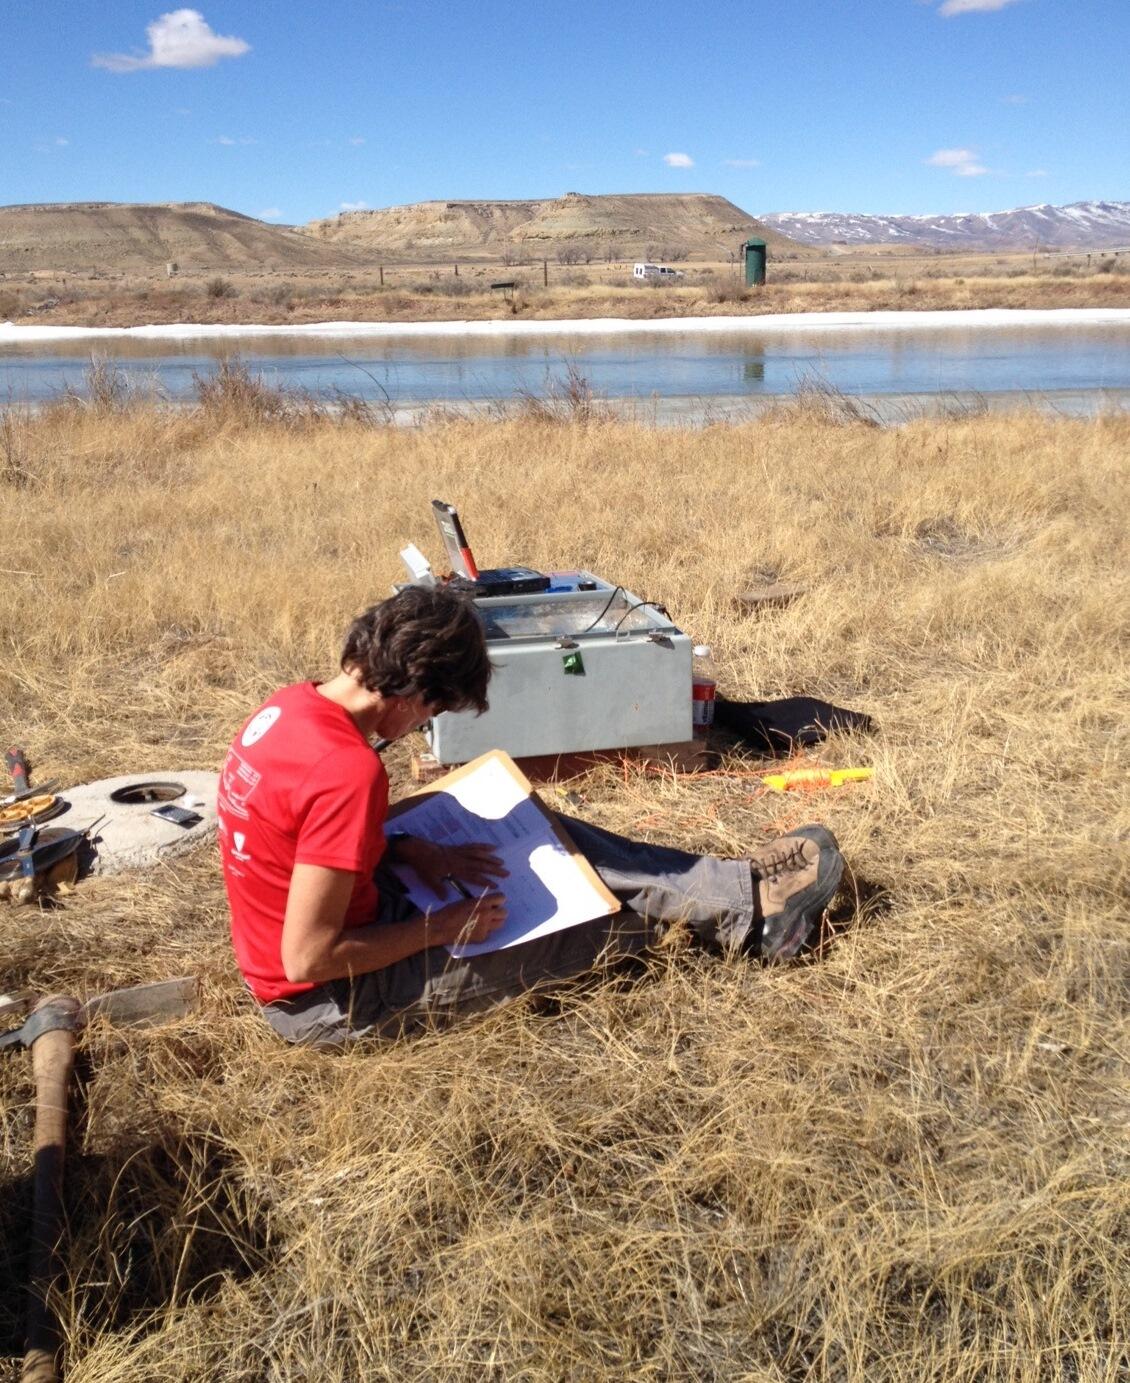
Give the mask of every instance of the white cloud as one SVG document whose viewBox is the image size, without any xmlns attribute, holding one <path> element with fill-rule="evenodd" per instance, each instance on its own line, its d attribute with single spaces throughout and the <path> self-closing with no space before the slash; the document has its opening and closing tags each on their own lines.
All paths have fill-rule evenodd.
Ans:
<svg viewBox="0 0 1130 1383">
<path fill-rule="evenodd" d="M 965 13 L 998 11 L 1011 4 L 1016 3 L 1016 0 L 945 0 L 939 10 L 939 14 L 946 18 Z"/>
<path fill-rule="evenodd" d="M 938 149 L 931 157 L 924 161 L 927 165 L 948 169 L 958 176 L 967 177 L 982 176 L 990 170 L 979 162 L 979 155 L 972 149 Z"/>
<path fill-rule="evenodd" d="M 1010 94 L 1001 98 L 1002 103 L 1011 106 L 1021 106 L 1029 103 L 1030 99 L 1028 96 L 1021 94 Z"/>
<path fill-rule="evenodd" d="M 70 139 L 60 136 L 55 138 L 54 142 L 56 146 L 65 147 L 70 144 Z"/>
<path fill-rule="evenodd" d="M 356 136 L 349 139 L 349 144 L 353 146 L 363 146 L 366 142 L 366 138 L 361 136 Z"/>
<path fill-rule="evenodd" d="M 1048 170 L 1041 168 L 1037 168 L 1027 172 L 1025 176 L 1030 177 L 1044 177 L 1049 176 Z"/>
<path fill-rule="evenodd" d="M 258 141 L 254 138 L 245 136 L 236 139 L 226 135 L 222 135 L 216 138 L 215 142 L 220 145 L 226 147 L 255 145 Z"/>
<path fill-rule="evenodd" d="M 739 158 L 737 159 L 728 159 L 724 160 L 725 166 L 738 169 L 751 169 L 761 166 L 761 161 L 755 158 Z"/>
<path fill-rule="evenodd" d="M 664 155 L 663 160 L 669 167 L 684 169 L 693 167 L 694 163 L 693 159 L 685 153 L 679 152 L 672 152 Z"/>
<path fill-rule="evenodd" d="M 357 202 L 342 201 L 340 204 L 340 210 L 344 212 L 363 210 L 368 208 L 368 203 L 362 200 Z"/>
<path fill-rule="evenodd" d="M 198 10 L 185 8 L 166 13 L 148 25 L 146 31 L 149 42 L 149 52 L 141 56 L 117 53 L 93 54 L 92 65 L 120 73 L 149 69 L 168 68 L 190 69 L 214 66 L 220 59 L 240 57 L 250 51 L 250 45 L 240 37 L 216 35 Z"/>
<path fill-rule="evenodd" d="M 269 207 L 258 212 L 257 215 L 260 220 L 271 220 L 280 219 L 282 215 L 281 210 L 276 207 Z"/>
<path fill-rule="evenodd" d="M 642 148 L 637 148 L 633 151 L 635 157 L 649 157 L 649 151 Z"/>
</svg>

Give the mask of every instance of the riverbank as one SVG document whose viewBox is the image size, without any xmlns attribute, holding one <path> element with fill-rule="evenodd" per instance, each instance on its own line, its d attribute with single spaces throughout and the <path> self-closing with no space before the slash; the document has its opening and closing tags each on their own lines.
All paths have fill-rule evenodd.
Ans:
<svg viewBox="0 0 1130 1383">
<path fill-rule="evenodd" d="M 388 338 L 423 336 L 508 336 L 697 333 L 777 333 L 838 330 L 925 330 L 1078 325 L 1130 327 L 1130 304 L 1124 307 L 1032 309 L 921 310 L 857 312 L 816 312 L 781 314 L 737 314 L 658 319 L 598 318 L 519 320 L 352 321 L 344 320 L 300 324 L 208 322 L 182 322 L 118 327 L 0 323 L 0 346 L 43 345 L 72 341 L 182 341 L 265 337 Z"/>
<path fill-rule="evenodd" d="M 333 318 L 372 322 L 495 321 L 534 321 L 613 318 L 645 321 L 739 315 L 794 315 L 812 312 L 967 311 L 998 309 L 1130 308 L 1130 256 L 1110 254 L 1089 265 L 1058 262 L 1033 270 L 1031 257 L 983 275 L 935 268 L 853 268 L 850 260 L 813 267 L 781 266 L 765 286 L 747 288 L 731 268 L 689 266 L 680 285 L 656 287 L 625 282 L 631 266 L 619 266 L 614 280 L 607 268 L 598 282 L 573 269 L 546 268 L 544 284 L 542 266 L 425 269 L 417 266 L 390 273 L 383 284 L 372 272 L 289 279 L 278 274 L 201 276 L 195 279 L 99 279 L 38 275 L 33 281 L 5 280 L 0 286 L 0 320 L 86 327 L 176 323 L 305 325 Z"/>
</svg>

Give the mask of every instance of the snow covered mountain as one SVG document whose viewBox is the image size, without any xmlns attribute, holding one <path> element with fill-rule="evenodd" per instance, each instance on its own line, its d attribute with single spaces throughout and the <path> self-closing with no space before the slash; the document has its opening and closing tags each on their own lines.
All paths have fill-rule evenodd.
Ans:
<svg viewBox="0 0 1130 1383">
<path fill-rule="evenodd" d="M 958 251 L 1060 249 L 1097 250 L 1130 247 L 1130 201 L 1087 201 L 1058 207 L 1044 204 L 991 213 L 963 213 L 952 215 L 886 216 L 828 212 L 763 214 L 758 220 L 800 243 L 816 246 L 886 244 L 916 245 Z"/>
</svg>

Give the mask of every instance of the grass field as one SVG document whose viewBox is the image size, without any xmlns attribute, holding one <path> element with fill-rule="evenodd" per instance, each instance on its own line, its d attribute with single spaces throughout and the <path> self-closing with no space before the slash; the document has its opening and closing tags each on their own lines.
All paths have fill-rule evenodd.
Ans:
<svg viewBox="0 0 1130 1383">
<path fill-rule="evenodd" d="M 461 266 L 390 265 L 384 270 L 303 273 L 185 274 L 173 279 L 112 274 L 95 277 L 39 274 L 0 282 L 0 320 L 51 325 L 125 326 L 168 322 L 299 323 L 332 320 L 444 320 L 678 317 L 754 313 L 999 308 L 1130 307 L 1130 251 L 1085 254 L 912 256 L 861 252 L 809 260 L 770 261 L 768 284 L 747 289 L 732 264 L 682 264 L 685 279 L 676 286 L 633 283 L 630 263 L 465 263 Z M 491 289 L 494 283 L 515 283 L 515 289 Z"/>
<path fill-rule="evenodd" d="M 1 987 L 90 991 L 191 971 L 204 983 L 200 1015 L 154 1033 L 88 1032 L 73 1125 L 63 1317 L 72 1383 L 213 1380 L 675 1379 L 1117 1383 L 1130 1368 L 1127 1114 L 1128 889 L 1126 492 L 1130 420 L 971 417 L 877 430 L 808 399 L 741 427 L 658 431 L 601 420 L 512 419 L 398 430 L 216 398 L 192 411 L 69 405 L 1 419 L 0 734 L 65 783 L 155 767 L 215 767 L 240 719 L 281 682 L 329 674 L 344 622 L 398 576 L 397 547 L 432 541 L 427 500 L 445 495 L 472 520 L 481 561 L 587 566 L 667 605 L 683 628 L 714 645 L 725 692 L 765 698 L 807 691 L 873 714 L 875 735 L 827 743 L 821 763 L 875 765 L 873 783 L 798 799 L 760 794 L 751 760 L 730 745 L 717 773 L 692 778 L 607 767 L 571 784 L 585 818 L 649 838 L 732 855 L 806 818 L 829 822 L 855 870 L 823 956 L 780 972 L 696 951 L 678 930 L 646 966 L 421 1039 L 337 1056 L 284 1049 L 243 996 L 228 950 L 224 901 L 212 848 L 150 873 L 84 882 L 53 909 L 0 910 Z M 8 1052 L 0 1066 L 0 1352 L 18 1352 L 33 1100 L 27 1055 Z M 753 617 L 731 607 L 734 589 L 771 575 L 809 587 L 805 598 Z M 396 791 L 408 787 L 403 747 L 388 757 Z"/>
</svg>

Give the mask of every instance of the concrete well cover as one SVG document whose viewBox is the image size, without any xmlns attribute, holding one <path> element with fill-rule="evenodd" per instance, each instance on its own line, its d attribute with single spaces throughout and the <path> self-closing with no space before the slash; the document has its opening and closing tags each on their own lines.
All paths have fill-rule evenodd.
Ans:
<svg viewBox="0 0 1130 1383">
<path fill-rule="evenodd" d="M 218 774 L 193 770 L 161 770 L 138 774 L 130 774 L 65 789 L 59 795 L 70 805 L 51 824 L 81 830 L 100 818 L 105 818 L 94 834 L 95 855 L 89 872 L 106 875 L 150 867 L 185 853 L 215 836 L 217 825 L 216 805 Z M 158 801 L 116 802 L 111 795 L 123 789 L 136 788 L 149 783 L 171 783 L 183 786 L 184 792 L 169 803 L 197 813 L 204 819 L 197 824 L 186 828 L 151 814 Z"/>
</svg>

